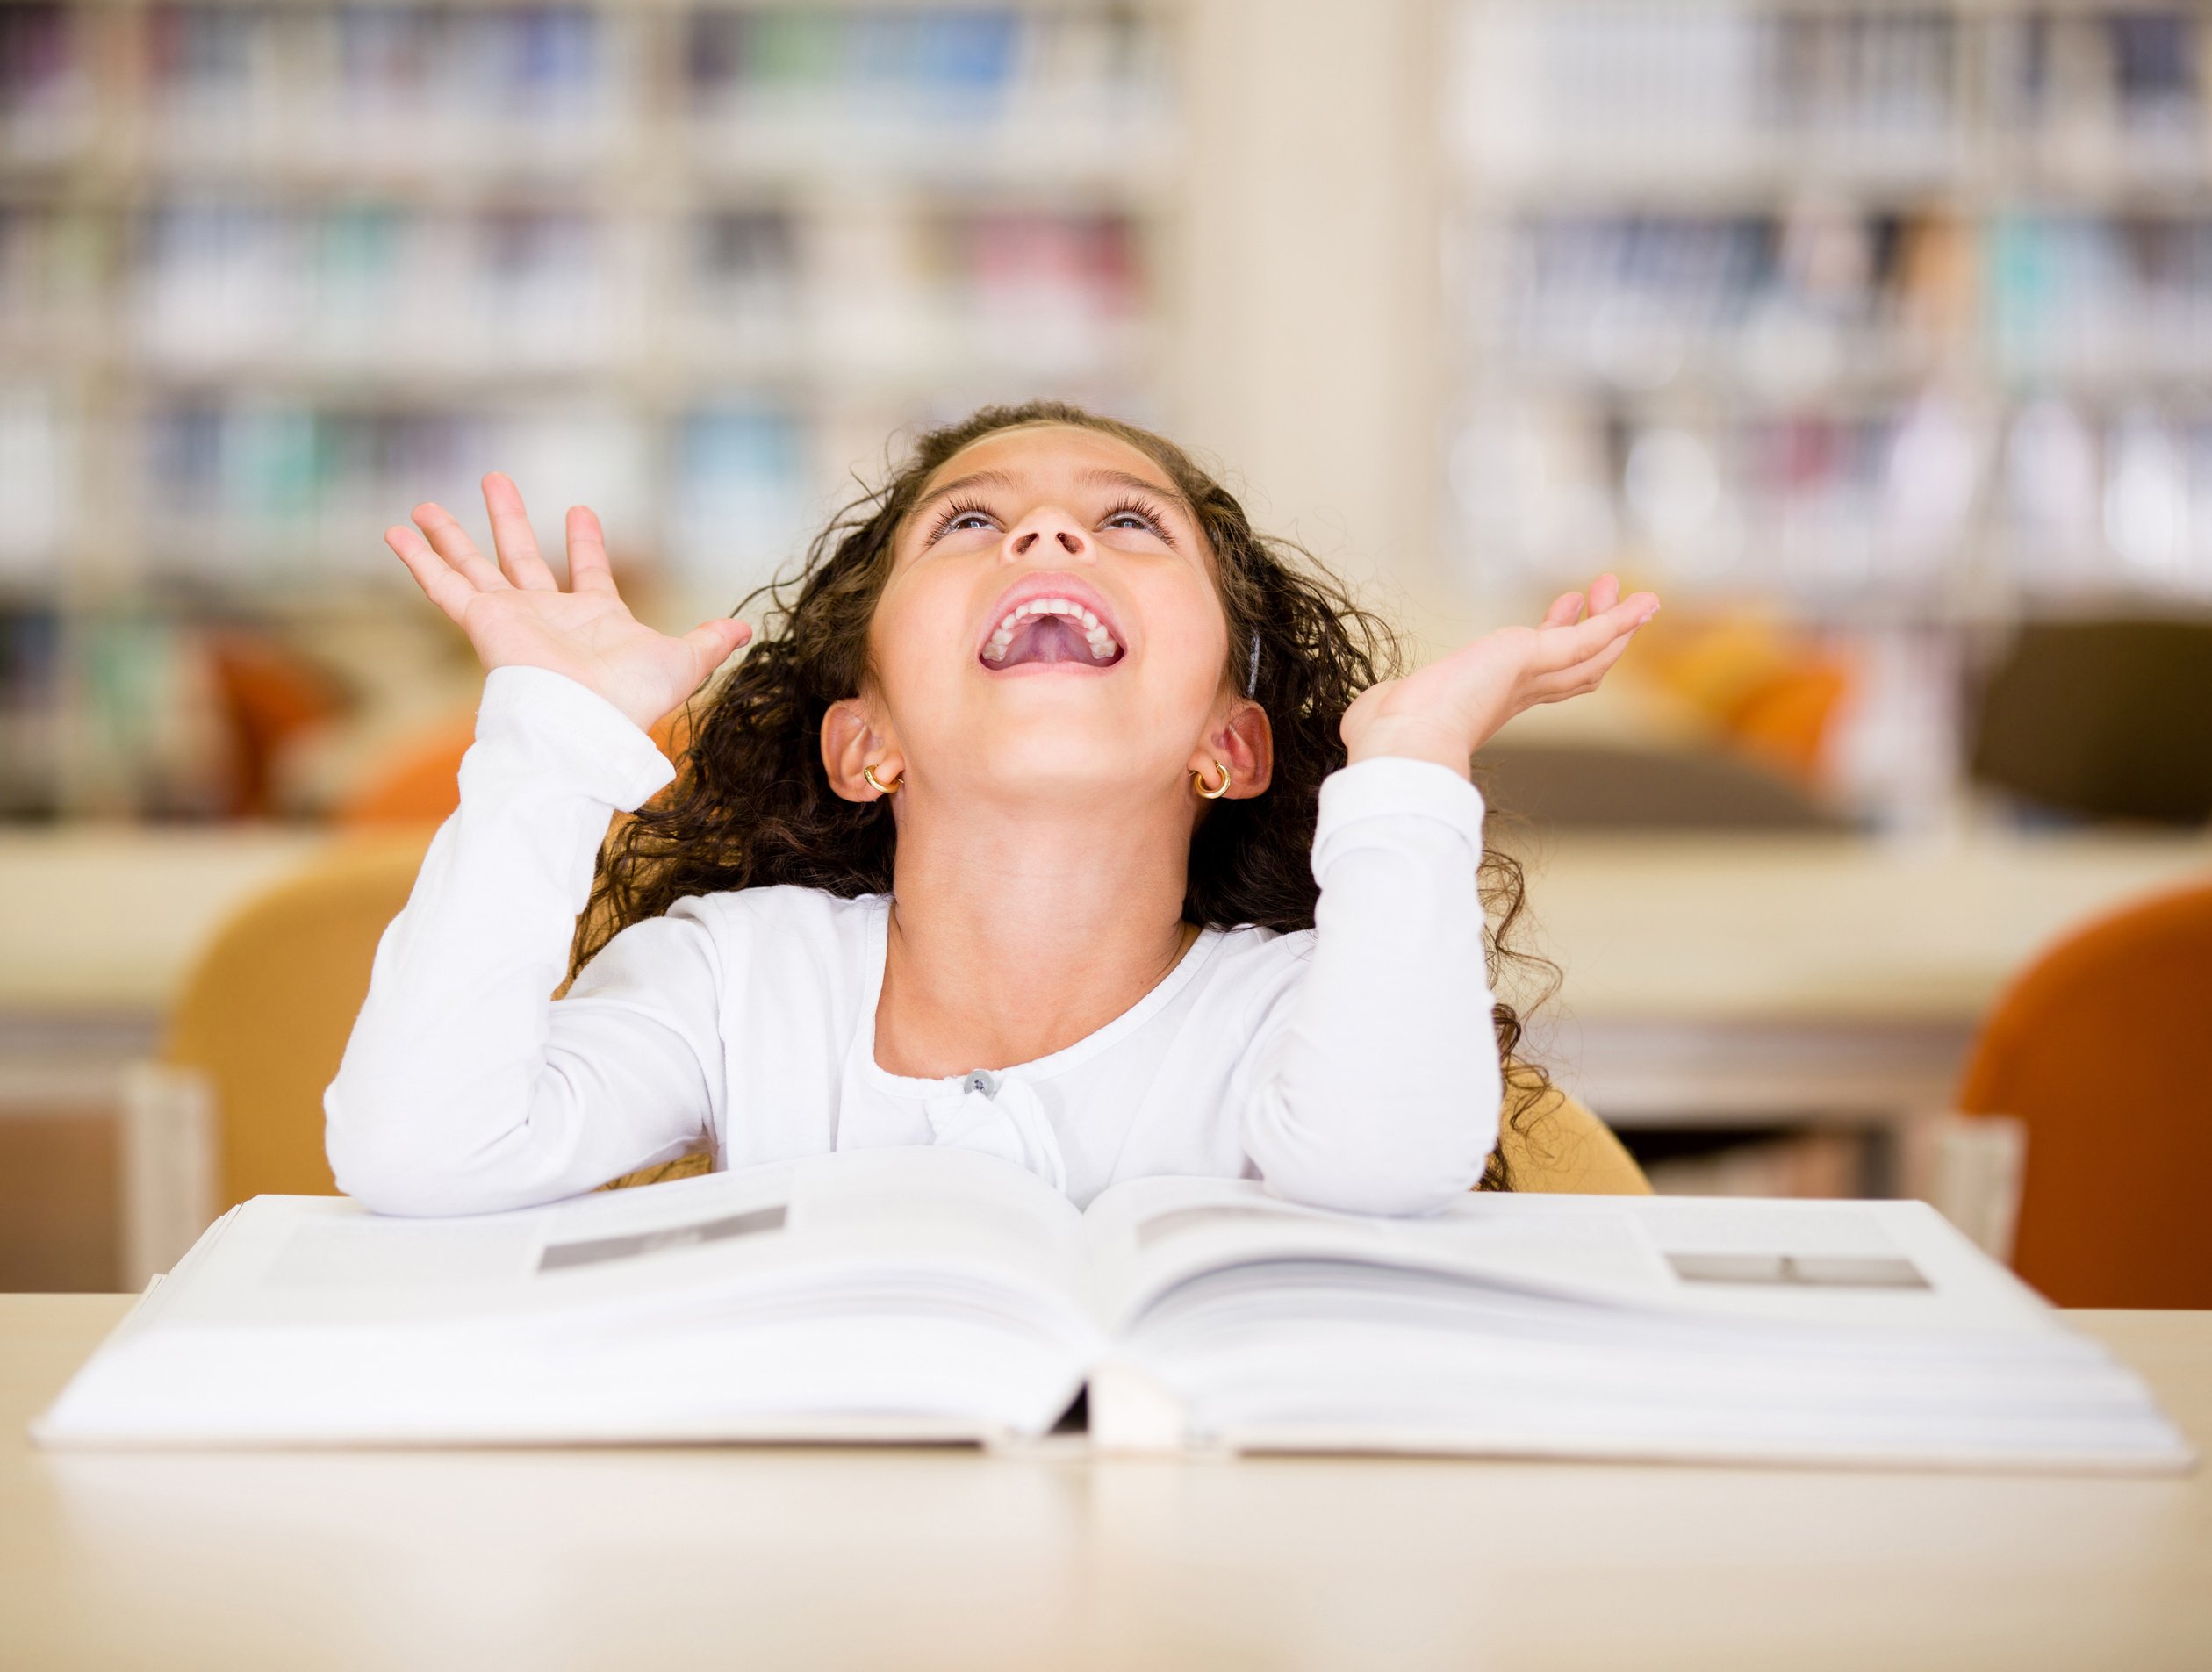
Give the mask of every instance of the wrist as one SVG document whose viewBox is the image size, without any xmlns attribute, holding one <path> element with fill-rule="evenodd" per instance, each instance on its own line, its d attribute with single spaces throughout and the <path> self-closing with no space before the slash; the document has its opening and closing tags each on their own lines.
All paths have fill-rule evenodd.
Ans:
<svg viewBox="0 0 2212 1672">
<path fill-rule="evenodd" d="M 564 665 L 561 658 L 525 656 L 495 661 L 487 657 L 485 660 L 487 676 L 502 669 L 527 668 L 554 675 L 591 693 L 649 736 L 667 709 L 645 712 L 653 706 L 650 700 L 640 701 L 641 692 L 619 683 L 605 679 L 601 669 L 587 666 Z"/>
<path fill-rule="evenodd" d="M 1463 779 L 1471 779 L 1472 750 L 1464 736 L 1454 735 L 1450 728 L 1413 721 L 1380 720 L 1361 729 L 1356 739 L 1347 739 L 1347 764 L 1384 757 L 1420 760 L 1443 766 Z"/>
<path fill-rule="evenodd" d="M 497 736 L 505 749 L 519 748 L 540 768 L 553 768 L 550 783 L 568 784 L 621 810 L 633 810 L 672 779 L 674 767 L 650 736 L 636 726 L 633 717 L 589 685 L 564 672 L 531 663 L 506 663 L 488 672 L 478 714 L 477 739 L 479 743 Z"/>
</svg>

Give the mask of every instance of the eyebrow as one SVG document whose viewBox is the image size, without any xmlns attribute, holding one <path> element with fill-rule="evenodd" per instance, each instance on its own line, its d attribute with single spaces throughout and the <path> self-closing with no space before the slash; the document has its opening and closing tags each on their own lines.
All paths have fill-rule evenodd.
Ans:
<svg viewBox="0 0 2212 1672">
<path fill-rule="evenodd" d="M 1189 500 L 1180 491 L 1130 472 L 1092 466 L 1078 473 L 1077 480 L 1088 484 L 1122 487 L 1141 491 L 1169 499 L 1188 516 L 1196 521 L 1196 513 Z"/>
<path fill-rule="evenodd" d="M 1009 488 L 1015 485 L 1012 479 L 1005 471 L 986 470 L 964 476 L 935 488 L 917 500 L 908 516 L 914 517 L 940 499 L 970 488 L 985 485 Z"/>
</svg>

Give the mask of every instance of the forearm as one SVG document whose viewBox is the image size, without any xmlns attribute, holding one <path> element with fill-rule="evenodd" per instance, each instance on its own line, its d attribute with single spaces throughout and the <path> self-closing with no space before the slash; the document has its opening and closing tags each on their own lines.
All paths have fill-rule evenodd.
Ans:
<svg viewBox="0 0 2212 1672">
<path fill-rule="evenodd" d="M 651 1136 L 609 1119 L 600 1058 L 615 1045 L 584 1016 L 557 1042 L 551 994 L 565 974 L 575 920 L 587 898 L 596 852 L 615 807 L 635 807 L 669 779 L 670 767 L 642 731 L 617 723 L 599 700 L 559 677 L 532 669 L 502 669 L 487 681 L 477 737 L 461 768 L 461 807 L 437 832 L 406 906 L 381 937 L 364 1005 L 326 1101 L 327 1150 L 340 1186 L 380 1209 L 410 1213 L 471 1211 L 556 1198 L 598 1184 Z"/>
<path fill-rule="evenodd" d="M 1417 1212 L 1433 1209 L 1476 1184 L 1497 1138 L 1501 1080 L 1484 955 L 1484 918 L 1476 873 L 1481 855 L 1482 798 L 1470 784 L 1445 777 L 1435 764 L 1389 757 L 1351 766 L 1325 784 L 1313 865 L 1321 886 L 1313 962 L 1246 1109 L 1246 1147 L 1266 1180 L 1285 1195 L 1321 1205 L 1363 1211 Z"/>
</svg>

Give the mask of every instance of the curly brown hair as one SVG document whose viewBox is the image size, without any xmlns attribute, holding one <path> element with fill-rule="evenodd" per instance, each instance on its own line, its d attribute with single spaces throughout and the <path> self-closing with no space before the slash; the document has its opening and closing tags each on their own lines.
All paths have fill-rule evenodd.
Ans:
<svg viewBox="0 0 2212 1672">
<path fill-rule="evenodd" d="M 1150 431 L 1059 401 L 983 407 L 962 421 L 923 433 L 883 484 L 846 505 L 813 540 L 797 569 L 747 596 L 734 614 L 765 600 L 759 634 L 733 670 L 693 700 L 677 781 L 610 836 L 575 940 L 573 967 L 579 968 L 625 926 L 659 915 L 686 896 L 787 883 L 847 897 L 891 892 L 897 829 L 887 801 L 848 802 L 833 793 L 820 765 L 819 733 L 827 709 L 862 690 L 873 612 L 892 570 L 897 535 L 937 470 L 972 443 L 1005 429 L 1039 425 L 1073 426 L 1114 436 L 1155 462 L 1186 498 L 1211 553 L 1237 678 L 1269 716 L 1274 737 L 1274 778 L 1264 796 L 1211 804 L 1193 835 L 1182 915 L 1197 927 L 1255 925 L 1285 932 L 1313 928 L 1318 890 L 1309 865 L 1322 781 L 1347 759 L 1339 724 L 1354 696 L 1402 669 L 1402 646 L 1392 629 L 1301 548 L 1256 533 L 1239 502 L 1177 445 Z M 1487 950 L 1493 987 L 1507 963 L 1548 966 L 1508 944 L 1525 908 L 1519 862 L 1492 849 L 1481 860 L 1480 886 L 1494 925 Z M 1543 1071 L 1514 1058 L 1524 1024 L 1514 1006 L 1498 1001 L 1492 1015 L 1516 1129 L 1552 1095 Z M 1481 1188 L 1512 1189 L 1509 1166 L 1494 1150 Z"/>
</svg>

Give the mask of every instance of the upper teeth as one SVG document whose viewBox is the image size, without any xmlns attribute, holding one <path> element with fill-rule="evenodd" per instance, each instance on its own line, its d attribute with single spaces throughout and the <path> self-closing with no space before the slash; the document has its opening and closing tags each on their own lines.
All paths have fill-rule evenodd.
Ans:
<svg viewBox="0 0 2212 1672">
<path fill-rule="evenodd" d="M 1103 626 L 1096 615 L 1069 599 L 1041 598 L 1026 601 L 1007 614 L 995 628 L 984 648 L 984 656 L 994 662 L 1004 659 L 1013 637 L 1025 618 L 1042 615 L 1057 615 L 1081 624 L 1089 650 L 1095 660 L 1109 661 L 1121 648 L 1110 629 Z"/>
</svg>

